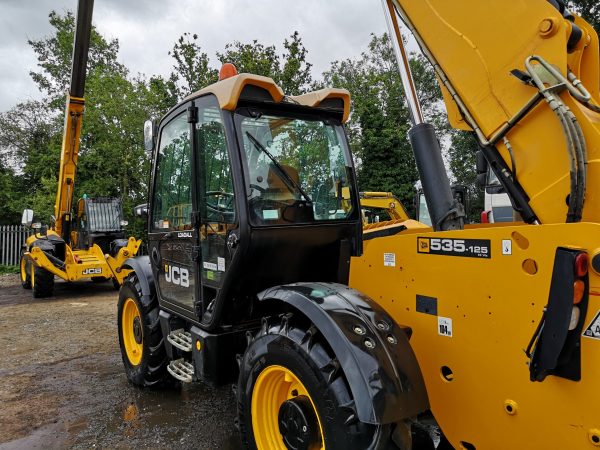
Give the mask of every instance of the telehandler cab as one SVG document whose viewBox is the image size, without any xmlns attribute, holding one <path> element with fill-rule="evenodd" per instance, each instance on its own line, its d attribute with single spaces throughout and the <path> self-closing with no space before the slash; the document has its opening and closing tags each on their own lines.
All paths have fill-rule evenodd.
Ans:
<svg viewBox="0 0 600 450">
<path fill-rule="evenodd" d="M 193 94 L 171 110 L 158 124 L 147 123 L 145 131 L 153 162 L 148 212 L 149 255 L 126 261 L 130 272 L 119 293 L 118 333 L 127 378 L 139 386 L 157 386 L 174 377 L 183 382 L 236 383 L 240 433 L 246 449 L 411 449 L 434 448 L 423 423 L 437 423 L 442 434 L 437 449 L 589 449 L 600 446 L 599 390 L 600 366 L 600 190 L 599 40 L 591 27 L 556 0 L 500 2 L 473 0 L 382 0 L 414 124 L 409 133 L 433 227 L 410 221 L 386 224 L 363 233 L 357 182 L 343 127 L 351 109 L 348 91 L 329 89 L 289 97 L 269 78 L 235 72 L 225 65 L 220 81 Z M 452 126 L 476 132 L 483 156 L 511 197 L 523 223 L 465 225 L 462 205 L 453 197 L 434 129 L 424 122 L 398 26 L 398 16 L 405 22 L 437 72 Z"/>
<path fill-rule="evenodd" d="M 85 101 L 83 97 L 84 93 L 89 44 L 92 25 L 93 0 L 79 0 L 71 72 L 71 81 L 67 97 L 63 138 L 54 219 L 50 230 L 38 223 L 34 223 L 34 213 L 30 208 L 23 211 L 22 224 L 33 228 L 34 233 L 27 239 L 20 258 L 20 277 L 23 288 L 31 289 L 35 298 L 52 296 L 54 289 L 54 275 L 68 281 L 90 278 L 96 282 L 112 279 L 117 289 L 127 273 L 121 270 L 121 263 L 138 252 L 141 241 L 131 237 L 126 240 L 124 228 L 127 224 L 123 219 L 121 199 L 107 197 L 91 198 L 84 197 L 78 201 L 76 211 L 73 215 L 73 198 Z"/>
</svg>

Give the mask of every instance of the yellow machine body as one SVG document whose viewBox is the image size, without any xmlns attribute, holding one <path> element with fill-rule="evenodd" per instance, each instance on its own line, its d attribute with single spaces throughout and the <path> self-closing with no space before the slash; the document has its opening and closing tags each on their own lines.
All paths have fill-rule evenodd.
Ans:
<svg viewBox="0 0 600 450">
<path fill-rule="evenodd" d="M 65 246 L 66 252 L 63 269 L 56 266 L 39 247 L 31 247 L 31 250 L 24 253 L 24 257 L 31 262 L 32 267 L 40 267 L 52 273 L 65 281 L 76 281 L 87 278 L 97 277 L 114 278 L 120 285 L 131 270 L 120 268 L 128 258 L 136 255 L 142 242 L 130 236 L 125 247 L 121 248 L 115 257 L 103 253 L 99 245 L 94 245 L 85 250 L 72 249 L 69 245 Z M 26 240 L 27 249 L 38 239 L 43 239 L 50 235 L 58 236 L 55 230 L 49 230 L 46 236 L 32 235 Z"/>
<path fill-rule="evenodd" d="M 116 255 L 112 256 L 104 253 L 99 246 L 95 244 L 86 249 L 74 249 L 76 241 L 72 238 L 78 234 L 72 231 L 69 235 L 71 245 L 66 241 L 65 248 L 65 259 L 62 269 L 52 262 L 40 248 L 32 245 L 36 240 L 48 237 L 35 234 L 29 237 L 26 242 L 26 248 L 31 250 L 25 252 L 23 257 L 32 263 L 31 267 L 40 267 L 67 281 L 75 281 L 86 278 L 98 277 L 111 278 L 121 284 L 130 270 L 120 270 L 125 260 L 136 255 L 142 241 L 130 236 L 126 246 L 120 249 Z M 83 98 L 76 98 L 68 95 L 65 112 L 65 119 L 55 211 L 56 220 L 53 229 L 49 230 L 46 234 L 63 237 L 63 217 L 71 218 L 73 201 L 73 194 L 80 143 L 80 137 L 85 103 Z"/>
<path fill-rule="evenodd" d="M 81 131 L 85 106 L 85 102 L 83 98 L 72 97 L 68 94 L 65 111 L 65 117 L 59 174 L 58 181 L 58 186 L 55 207 L 55 212 L 56 222 L 55 229 L 58 235 L 62 235 L 62 217 L 66 214 L 71 214 L 72 204 L 73 204 L 74 186 L 79 152 Z"/>
<path fill-rule="evenodd" d="M 363 257 L 351 259 L 350 285 L 378 301 L 396 322 L 410 326 L 413 331 L 411 342 L 425 380 L 433 414 L 445 435 L 456 448 L 462 448 L 460 442 L 467 442 L 479 449 L 584 449 L 593 447 L 592 437 L 600 428 L 600 414 L 595 406 L 600 402 L 597 380 L 600 375 L 600 340 L 582 337 L 582 381 L 576 382 L 550 376 L 539 384 L 530 381 L 525 351 L 547 304 L 555 250 L 559 246 L 586 249 L 594 254 L 600 250 L 600 225 L 583 223 L 534 226 L 515 224 L 487 226 L 475 225 L 461 231 L 439 232 L 421 228 L 406 230 L 394 236 L 365 240 Z M 419 240 L 428 238 L 491 239 L 491 258 L 485 259 L 439 255 L 417 252 Z M 585 325 L 589 324 L 600 310 L 600 276 L 591 270 L 589 305 Z M 417 295 L 437 299 L 437 312 L 417 312 Z M 439 334 L 440 318 L 451 319 L 452 337 Z M 503 255 L 502 245 L 507 240 L 511 242 L 512 255 Z M 444 378 L 444 366 L 452 371 L 451 382 Z M 512 413 L 507 412 L 507 405 L 512 405 Z"/>
<path fill-rule="evenodd" d="M 395 220 L 402 221 L 410 219 L 400 200 L 390 192 L 363 192 L 360 197 L 361 209 L 382 210 L 389 216 L 390 220 Z M 369 224 L 365 216 L 363 214 L 363 222 L 365 222 L 365 226 Z"/>
<path fill-rule="evenodd" d="M 393 0 L 394 4 L 409 22 L 409 26 L 420 42 L 437 61 L 438 68 L 448 80 L 476 123 L 480 136 L 489 139 L 523 108 L 537 91 L 534 87 L 525 84 L 511 74 L 512 69 L 524 70 L 526 59 L 532 55 L 539 55 L 566 76 L 568 68 L 584 84 L 596 104 L 600 103 L 599 88 L 599 57 L 598 38 L 592 27 L 579 17 L 574 16 L 574 22 L 584 34 L 572 52 L 567 52 L 567 44 L 574 25 L 546 0 L 524 0 L 505 2 L 486 0 L 463 0 L 456 2 L 441 0 Z M 514 151 L 517 171 L 516 176 L 530 198 L 530 205 L 542 223 L 564 223 L 567 212 L 566 198 L 569 193 L 569 159 L 563 131 L 558 120 L 546 102 L 542 101 L 506 135 Z M 587 172 L 588 182 L 582 221 L 600 222 L 600 114 L 594 113 L 573 98 L 566 89 L 559 96 L 566 103 L 581 125 L 587 145 Z M 441 84 L 451 126 L 469 130 L 474 127 L 466 121 L 447 88 Z M 505 161 L 510 165 L 510 156 L 505 145 L 501 142 L 496 146 Z"/>
<path fill-rule="evenodd" d="M 563 130 L 548 104 L 542 101 L 517 122 L 506 135 L 513 149 L 517 178 L 529 197 L 529 203 L 541 223 L 533 226 L 522 223 L 468 225 L 463 230 L 435 232 L 416 223 L 406 223 L 407 229 L 390 236 L 364 240 L 364 254 L 351 260 L 350 286 L 377 300 L 396 321 L 413 328 L 411 342 L 424 377 L 433 415 L 448 440 L 456 449 L 589 449 L 600 446 L 600 393 L 596 385 L 600 375 L 600 340 L 581 336 L 581 380 L 575 381 L 552 375 L 539 382 L 530 382 L 529 359 L 525 352 L 548 305 L 556 248 L 580 249 L 592 257 L 600 252 L 600 115 L 576 101 L 566 89 L 556 90 L 580 123 L 587 146 L 587 185 L 582 223 L 566 223 L 570 165 Z M 512 120 L 537 91 L 510 74 L 513 69 L 523 70 L 526 57 L 538 54 L 564 74 L 569 70 L 588 88 L 594 104 L 599 104 L 599 60 L 598 39 L 592 28 L 578 16 L 573 19 L 584 35 L 573 50 L 566 50 L 573 24 L 546 0 L 505 2 L 473 0 L 391 0 L 398 13 L 436 62 L 450 122 L 456 128 L 476 131 L 480 141 L 489 140 Z M 430 239 L 490 240 L 491 258 L 480 258 L 430 253 Z M 593 324 L 600 311 L 600 274 L 589 268 L 589 302 L 583 329 Z M 496 146 L 508 166 L 512 167 L 508 149 L 501 139 Z M 468 122 L 454 100 L 461 101 L 473 118 Z M 451 95 L 442 77 L 455 89 L 456 97 Z M 439 331 L 450 324 L 450 336 Z"/>
<path fill-rule="evenodd" d="M 135 255 L 142 241 L 130 237 L 125 245 L 112 255 L 104 254 L 100 247 L 94 243 L 87 248 L 76 249 L 78 237 L 77 232 L 70 230 L 73 222 L 73 200 L 78 158 L 81 141 L 81 133 L 85 108 L 84 92 L 87 67 L 87 60 L 92 24 L 93 0 L 79 0 L 78 7 L 71 74 L 71 82 L 66 100 L 64 126 L 58 182 L 55 204 L 55 218 L 53 227 L 43 236 L 36 233 L 27 240 L 25 252 L 22 257 L 34 267 L 40 267 L 67 281 L 74 281 L 83 278 L 98 277 L 113 278 L 121 284 L 128 271 L 119 269 L 126 259 Z M 65 241 L 64 261 L 51 261 L 40 246 L 32 245 L 39 239 L 48 239 L 48 235 Z"/>
</svg>

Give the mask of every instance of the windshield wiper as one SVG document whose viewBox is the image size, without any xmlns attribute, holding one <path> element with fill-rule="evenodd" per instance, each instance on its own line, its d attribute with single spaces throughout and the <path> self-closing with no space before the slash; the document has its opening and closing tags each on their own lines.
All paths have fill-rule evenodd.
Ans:
<svg viewBox="0 0 600 450">
<path fill-rule="evenodd" d="M 274 165 L 283 177 L 283 181 L 285 181 L 289 188 L 296 189 L 305 198 L 308 203 L 312 203 L 311 199 L 308 195 L 300 186 L 287 172 L 270 152 L 253 136 L 250 132 L 246 131 L 247 136 L 257 149 L 263 152 L 272 161 Z"/>
</svg>

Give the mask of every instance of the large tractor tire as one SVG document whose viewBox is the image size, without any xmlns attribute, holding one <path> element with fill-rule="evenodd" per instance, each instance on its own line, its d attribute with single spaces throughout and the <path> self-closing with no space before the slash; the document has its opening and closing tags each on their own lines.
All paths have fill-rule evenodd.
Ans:
<svg viewBox="0 0 600 450">
<path fill-rule="evenodd" d="M 118 309 L 118 331 L 120 348 L 127 377 L 133 384 L 144 387 L 150 387 L 173 383 L 169 383 L 172 379 L 167 371 L 168 361 L 160 326 L 158 302 L 155 291 L 150 299 L 143 299 L 140 284 L 136 274 L 132 273 L 125 280 L 119 294 Z"/>
<path fill-rule="evenodd" d="M 302 449 L 318 450 L 345 449 L 385 449 L 391 444 L 390 427 L 365 424 L 358 421 L 352 396 L 346 379 L 335 356 L 314 327 L 300 321 L 293 325 L 293 320 L 286 316 L 276 324 L 269 324 L 263 320 L 263 326 L 250 343 L 241 360 L 237 391 L 238 401 L 238 418 L 242 441 L 246 449 L 271 450 Z"/>
<path fill-rule="evenodd" d="M 20 258 L 20 276 L 22 287 L 25 289 L 32 289 L 31 280 L 31 264 L 24 256 L 24 251 L 22 251 Z"/>
<path fill-rule="evenodd" d="M 31 283 L 33 295 L 34 298 L 44 298 L 49 297 L 53 295 L 54 287 L 54 274 L 50 272 L 43 268 L 32 265 L 30 272 L 31 274 Z"/>
</svg>

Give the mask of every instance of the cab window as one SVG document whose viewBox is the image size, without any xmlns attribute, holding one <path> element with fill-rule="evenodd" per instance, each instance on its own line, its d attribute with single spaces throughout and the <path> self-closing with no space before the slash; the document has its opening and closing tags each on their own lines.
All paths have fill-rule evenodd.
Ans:
<svg viewBox="0 0 600 450">
<path fill-rule="evenodd" d="M 185 113 L 178 116 L 163 127 L 160 139 L 160 145 L 157 158 L 157 166 L 155 178 L 155 184 L 154 201 L 152 215 L 152 228 L 157 231 L 182 230 L 191 229 L 192 198 L 191 191 L 191 155 L 190 126 L 187 121 L 187 117 Z"/>
<path fill-rule="evenodd" d="M 286 117 L 251 111 L 238 110 L 237 120 L 245 158 L 245 174 L 247 182 L 247 192 L 251 222 L 256 225 L 307 223 L 348 219 L 353 212 L 351 203 L 347 201 L 343 193 L 349 190 L 349 158 L 341 126 L 332 124 L 326 119 L 301 117 Z"/>
</svg>

